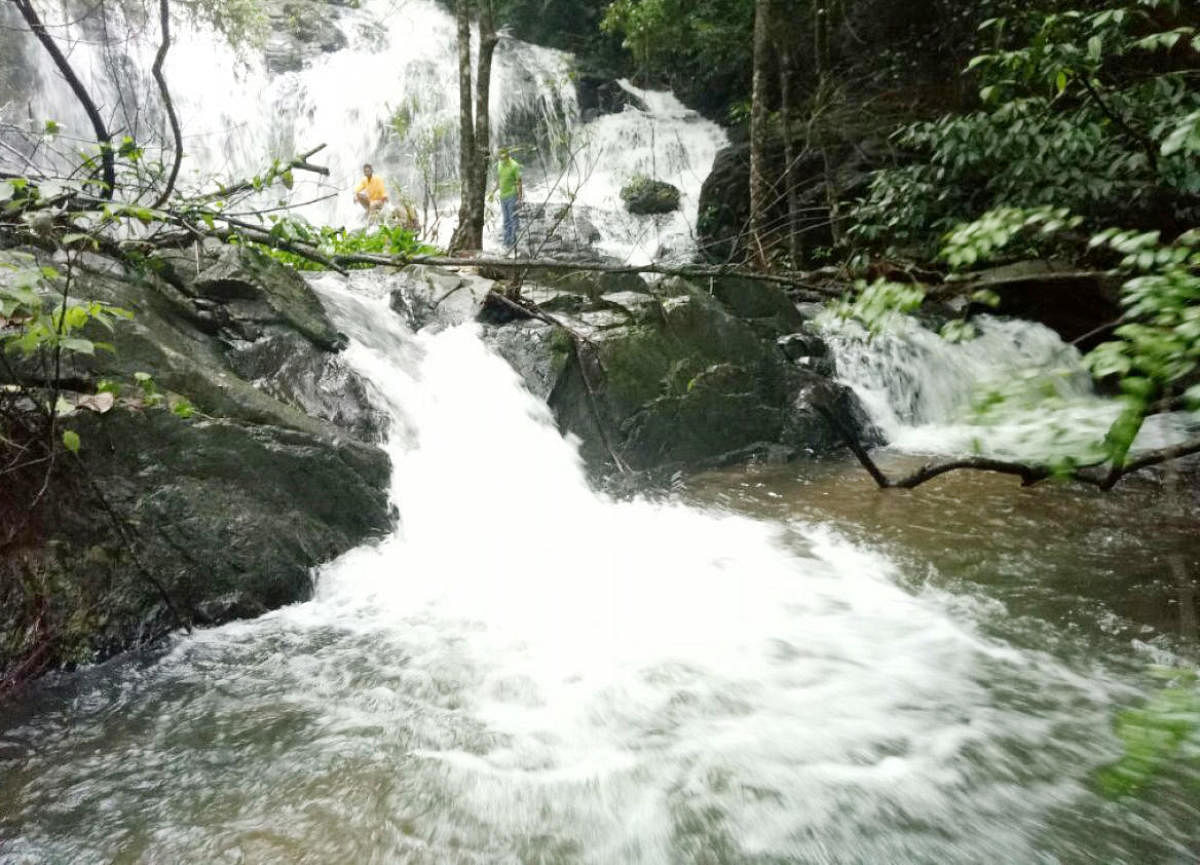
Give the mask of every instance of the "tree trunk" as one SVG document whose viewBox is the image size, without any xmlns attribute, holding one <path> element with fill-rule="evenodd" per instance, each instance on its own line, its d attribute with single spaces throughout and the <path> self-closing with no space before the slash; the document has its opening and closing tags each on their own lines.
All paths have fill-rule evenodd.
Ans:
<svg viewBox="0 0 1200 865">
<path fill-rule="evenodd" d="M 814 7 L 814 53 L 817 75 L 815 107 L 817 113 L 827 116 L 830 112 L 830 104 L 833 99 L 830 40 L 830 10 L 825 4 L 827 0 L 816 0 Z M 834 246 L 839 242 L 840 236 L 838 225 L 838 191 L 836 175 L 830 153 L 831 124 L 826 122 L 818 132 L 824 172 L 826 202 L 828 207 L 830 233 Z"/>
<path fill-rule="evenodd" d="M 799 267 L 801 249 L 798 229 L 799 217 L 799 205 L 795 179 L 797 155 L 792 132 L 792 95 L 791 91 L 792 59 L 789 34 L 785 32 L 777 43 L 780 66 L 780 115 L 781 133 L 784 144 L 785 167 L 782 179 L 784 184 L 787 207 L 787 224 L 786 228 L 790 265 L 793 269 Z"/>
<path fill-rule="evenodd" d="M 755 0 L 755 13 L 753 37 L 753 72 L 750 141 L 750 229 L 751 259 L 759 268 L 765 268 L 767 263 L 766 246 L 766 210 L 769 202 L 770 190 L 766 169 L 767 132 L 768 120 L 767 95 L 770 40 L 770 0 Z"/>
<path fill-rule="evenodd" d="M 461 192 L 458 222 L 450 244 L 452 252 L 482 248 L 481 237 L 472 236 L 471 203 L 470 189 L 472 185 L 475 156 L 475 127 L 473 115 L 473 93 L 471 61 L 470 0 L 456 0 L 455 9 L 457 32 L 459 71 L 460 127 L 460 162 L 459 171 Z"/>
<path fill-rule="evenodd" d="M 479 0 L 479 28 L 480 44 L 476 70 L 474 146 L 472 152 L 471 183 L 464 193 L 469 198 L 468 205 L 470 214 L 469 221 L 471 237 L 478 240 L 477 246 L 481 249 L 484 220 L 488 170 L 490 158 L 490 80 L 495 49 L 498 43 L 498 36 L 495 29 L 492 0 Z"/>
</svg>

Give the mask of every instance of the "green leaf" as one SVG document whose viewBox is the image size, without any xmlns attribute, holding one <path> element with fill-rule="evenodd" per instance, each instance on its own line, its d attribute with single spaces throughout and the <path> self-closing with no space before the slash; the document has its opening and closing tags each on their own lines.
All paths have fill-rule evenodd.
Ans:
<svg viewBox="0 0 1200 865">
<path fill-rule="evenodd" d="M 73 454 L 77 454 L 80 448 L 81 443 L 80 436 L 75 431 L 67 429 L 62 432 L 62 441 L 65 448 Z"/>
<path fill-rule="evenodd" d="M 58 134 L 61 130 L 60 124 L 53 120 L 45 120 L 43 134 L 51 136 Z"/>
<path fill-rule="evenodd" d="M 98 240 L 89 234 L 80 232 L 66 234 L 62 237 L 61 242 L 64 247 L 68 247 L 74 244 L 85 245 L 89 245 L 94 249 L 98 248 Z"/>
<path fill-rule="evenodd" d="M 74 352 L 90 355 L 94 354 L 95 346 L 91 340 L 81 338 L 67 337 L 61 340 L 60 344 L 63 349 Z"/>
</svg>

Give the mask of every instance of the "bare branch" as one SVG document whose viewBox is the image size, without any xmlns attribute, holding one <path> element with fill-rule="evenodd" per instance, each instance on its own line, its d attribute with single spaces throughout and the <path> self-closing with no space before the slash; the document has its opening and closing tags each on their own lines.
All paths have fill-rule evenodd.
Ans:
<svg viewBox="0 0 1200 865">
<path fill-rule="evenodd" d="M 11 0 L 52 59 L 86 113 L 91 123 L 99 145 L 102 164 L 102 174 L 105 187 L 101 192 L 102 199 L 111 200 L 115 187 L 115 160 L 112 145 L 112 137 L 105 124 L 99 110 L 88 91 L 75 73 L 66 57 L 46 29 L 29 0 Z"/>
<path fill-rule="evenodd" d="M 174 140 L 174 157 L 171 170 L 163 190 L 158 198 L 152 206 L 155 209 L 161 208 L 169 199 L 177 179 L 183 157 L 182 132 L 162 69 L 170 44 L 169 15 L 168 0 L 160 0 L 161 42 L 152 67 L 152 74 L 158 86 L 161 98 L 166 109 Z"/>
</svg>

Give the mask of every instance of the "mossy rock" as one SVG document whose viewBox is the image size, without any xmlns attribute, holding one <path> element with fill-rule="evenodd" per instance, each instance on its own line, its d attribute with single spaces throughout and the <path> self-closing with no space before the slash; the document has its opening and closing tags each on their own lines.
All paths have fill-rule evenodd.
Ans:
<svg viewBox="0 0 1200 865">
<path fill-rule="evenodd" d="M 620 196 L 629 212 L 638 215 L 670 213 L 680 208 L 680 193 L 678 188 L 667 182 L 642 176 L 635 176 L 620 190 Z"/>
</svg>

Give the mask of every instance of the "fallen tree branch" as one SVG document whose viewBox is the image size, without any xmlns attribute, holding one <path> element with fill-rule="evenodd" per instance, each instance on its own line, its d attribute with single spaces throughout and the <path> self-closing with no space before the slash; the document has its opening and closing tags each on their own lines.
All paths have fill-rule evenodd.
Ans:
<svg viewBox="0 0 1200 865">
<path fill-rule="evenodd" d="M 503 271 L 541 270 L 563 272 L 593 272 L 613 274 L 652 274 L 690 278 L 713 278 L 730 277 L 802 288 L 826 298 L 839 298 L 845 290 L 807 282 L 813 275 L 803 272 L 790 275 L 766 274 L 723 267 L 689 266 L 674 267 L 660 264 L 630 265 L 543 259 L 518 259 L 485 257 L 436 256 L 426 255 L 414 256 L 359 253 L 334 256 L 340 264 L 369 264 L 383 266 L 402 267 L 415 264 L 437 267 L 485 267 Z"/>
<path fill-rule="evenodd" d="M 326 144 L 322 143 L 309 151 L 295 157 L 284 166 L 284 170 L 300 170 L 325 176 L 330 174 L 329 168 L 325 166 L 320 166 L 309 163 L 308 159 L 325 148 Z M 254 180 L 244 180 L 222 188 L 217 191 L 200 196 L 197 201 L 202 203 L 230 196 L 240 192 L 253 191 L 257 188 Z"/>
<path fill-rule="evenodd" d="M 815 409 L 839 434 L 880 489 L 912 489 L 940 475 L 959 470 L 974 470 L 1013 475 L 1021 478 L 1023 486 L 1031 486 L 1053 476 L 1057 476 L 1094 486 L 1107 492 L 1123 477 L 1146 468 L 1200 452 L 1200 438 L 1195 438 L 1172 446 L 1144 452 L 1120 466 L 1099 472 L 1100 462 L 1074 468 L 1066 472 L 1057 471 L 1049 465 L 996 459 L 985 457 L 967 457 L 926 464 L 903 478 L 891 479 L 883 473 L 853 433 L 824 406 L 814 405 Z"/>
</svg>

